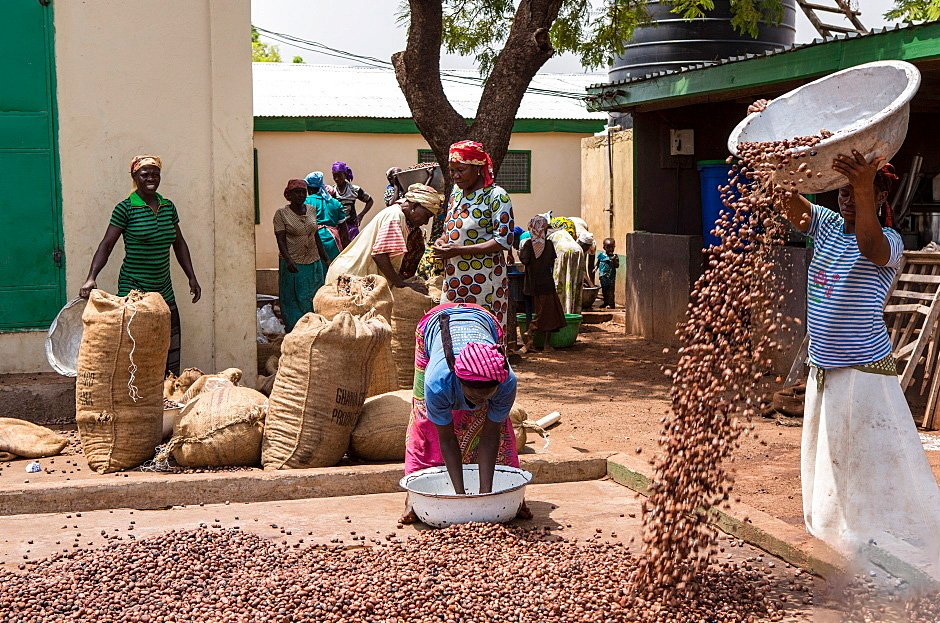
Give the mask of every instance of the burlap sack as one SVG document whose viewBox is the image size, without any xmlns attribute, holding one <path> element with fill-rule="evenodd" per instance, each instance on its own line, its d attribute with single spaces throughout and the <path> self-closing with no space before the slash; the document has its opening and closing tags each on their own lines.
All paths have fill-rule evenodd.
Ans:
<svg viewBox="0 0 940 623">
<path fill-rule="evenodd" d="M 405 454 L 405 439 L 412 406 L 412 390 L 401 390 L 369 398 L 365 401 L 357 424 L 351 435 L 349 451 L 352 456 L 371 461 L 403 461 Z"/>
<path fill-rule="evenodd" d="M 67 444 L 68 440 L 64 437 L 49 429 L 24 420 L 13 418 L 0 418 L 0 455 L 8 454 L 18 457 L 31 459 L 54 456 L 60 453 Z"/>
<path fill-rule="evenodd" d="M 417 326 L 422 317 L 436 304 L 430 295 L 420 293 L 411 288 L 395 288 L 394 295 L 394 305 L 392 313 L 392 335 L 391 348 L 398 374 L 397 383 L 398 387 L 404 389 L 413 387 L 415 367 L 414 361 L 415 353 L 415 334 Z"/>
<path fill-rule="evenodd" d="M 76 419 L 84 453 L 91 469 L 103 473 L 134 467 L 153 457 L 155 448 L 162 440 L 163 384 L 170 332 L 170 312 L 160 293 L 141 293 L 133 290 L 127 297 L 118 297 L 99 290 L 93 290 L 83 313 L 84 330 L 79 353 L 76 387 Z"/>
<path fill-rule="evenodd" d="M 388 348 L 391 330 L 385 319 L 370 313 L 357 317 L 348 312 L 340 312 L 331 321 L 318 314 L 305 314 L 284 341 L 279 366 L 270 398 L 262 448 L 262 464 L 269 469 L 333 466 L 343 457 L 348 447 L 350 435 L 357 422 L 375 359 L 380 351 Z"/>
<path fill-rule="evenodd" d="M 166 460 L 171 453 L 178 465 L 190 467 L 250 466 L 260 464 L 262 438 L 268 398 L 253 389 L 243 387 L 231 386 L 202 393 L 183 408 L 176 420 L 173 437 L 157 457 L 158 462 Z"/>
<path fill-rule="evenodd" d="M 514 404 L 510 412 L 510 418 L 515 436 L 517 453 L 522 451 L 525 447 L 527 442 L 527 435 L 524 423 L 528 418 L 527 412 L 517 404 Z"/>
<path fill-rule="evenodd" d="M 263 374 L 265 364 L 271 356 L 279 356 L 281 351 L 281 345 L 283 340 L 283 336 L 280 336 L 267 343 L 263 344 L 258 344 L 256 348 L 257 352 L 257 366 L 259 374 Z"/>
<path fill-rule="evenodd" d="M 373 309 L 391 325 L 393 314 L 394 297 L 385 277 L 377 275 L 358 277 L 351 275 L 341 275 L 335 284 L 328 284 L 319 289 L 313 301 L 314 312 L 330 320 L 343 310 L 357 316 L 365 314 Z M 398 375 L 390 344 L 388 349 L 379 353 L 374 364 L 373 371 L 367 390 L 367 396 L 378 395 L 399 389 Z"/>
<path fill-rule="evenodd" d="M 212 391 L 223 388 L 237 386 L 242 378 L 242 371 L 237 368 L 229 368 L 218 373 L 200 376 L 187 390 L 178 401 L 183 404 L 187 404 L 204 392 Z"/>
</svg>

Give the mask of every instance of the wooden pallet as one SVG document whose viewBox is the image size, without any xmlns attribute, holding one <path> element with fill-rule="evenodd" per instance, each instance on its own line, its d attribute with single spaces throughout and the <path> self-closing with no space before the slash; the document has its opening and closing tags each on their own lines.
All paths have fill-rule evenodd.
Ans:
<svg viewBox="0 0 940 623">
<path fill-rule="evenodd" d="M 927 407 L 919 425 L 932 429 L 938 422 L 940 407 L 940 372 L 938 366 L 940 351 L 940 332 L 937 327 L 940 316 L 940 253 L 908 251 L 904 253 L 901 265 L 895 276 L 885 308 L 885 318 L 895 357 L 899 366 L 899 379 L 902 389 L 906 391 L 915 381 L 919 382 L 921 395 L 929 390 Z"/>
</svg>

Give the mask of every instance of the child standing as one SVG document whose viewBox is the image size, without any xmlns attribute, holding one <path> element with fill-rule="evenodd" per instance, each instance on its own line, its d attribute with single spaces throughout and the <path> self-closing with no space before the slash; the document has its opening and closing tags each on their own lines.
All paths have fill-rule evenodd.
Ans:
<svg viewBox="0 0 940 623">
<path fill-rule="evenodd" d="M 603 298 L 603 303 L 600 308 L 615 308 L 615 295 L 616 273 L 619 266 L 619 258 L 616 254 L 615 249 L 615 241 L 611 238 L 606 238 L 603 242 L 603 249 L 597 256 L 597 262 Z"/>
</svg>

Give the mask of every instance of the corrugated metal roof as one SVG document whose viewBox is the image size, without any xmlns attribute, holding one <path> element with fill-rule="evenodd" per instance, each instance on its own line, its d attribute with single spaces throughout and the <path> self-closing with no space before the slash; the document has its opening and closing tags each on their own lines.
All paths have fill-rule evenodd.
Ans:
<svg viewBox="0 0 940 623">
<path fill-rule="evenodd" d="M 273 63 L 253 63 L 254 117 L 346 117 L 369 118 L 411 118 L 412 115 L 393 71 L 366 67 Z M 607 119 L 606 113 L 589 113 L 581 99 L 526 92 L 516 116 L 517 119 L 557 119 L 562 120 Z M 529 87 L 582 95 L 589 84 L 596 83 L 601 76 L 597 74 L 538 74 Z M 482 86 L 444 81 L 444 90 L 457 112 L 468 118 L 474 117 L 483 90 Z M 475 73 L 450 71 L 449 75 L 460 77 L 477 77 Z"/>
<path fill-rule="evenodd" d="M 664 71 L 617 81 L 592 84 L 587 87 L 592 90 L 616 86 L 621 86 L 654 79 L 665 76 L 697 71 L 724 64 L 740 62 L 782 54 L 786 54 L 804 48 L 830 43 L 834 41 L 843 40 L 861 37 L 876 36 L 880 34 L 905 28 L 915 28 L 919 25 L 903 25 L 897 24 L 892 27 L 885 27 L 878 29 L 874 29 L 865 34 L 859 33 L 840 34 L 828 37 L 819 37 L 810 42 L 794 45 L 785 49 L 771 50 L 761 54 L 748 54 L 719 59 L 713 62 L 695 64 L 682 67 L 677 70 Z"/>
</svg>

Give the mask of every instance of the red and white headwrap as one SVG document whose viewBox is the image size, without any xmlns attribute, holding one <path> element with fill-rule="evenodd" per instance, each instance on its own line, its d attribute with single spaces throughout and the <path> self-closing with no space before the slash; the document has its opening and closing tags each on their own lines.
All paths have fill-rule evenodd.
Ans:
<svg viewBox="0 0 940 623">
<path fill-rule="evenodd" d="M 489 186 L 493 184 L 495 177 L 492 159 L 490 155 L 485 151 L 483 145 L 478 142 L 466 140 L 455 143 L 449 148 L 449 161 L 454 162 L 472 165 L 481 166 L 484 180 L 484 186 Z"/>
<path fill-rule="evenodd" d="M 466 381 L 478 381 L 482 382 L 493 381 L 500 383 L 506 382 L 509 372 L 504 353 L 498 345 L 475 342 L 470 342 L 455 356 L 454 367 L 454 372 L 459 379 Z"/>
</svg>

